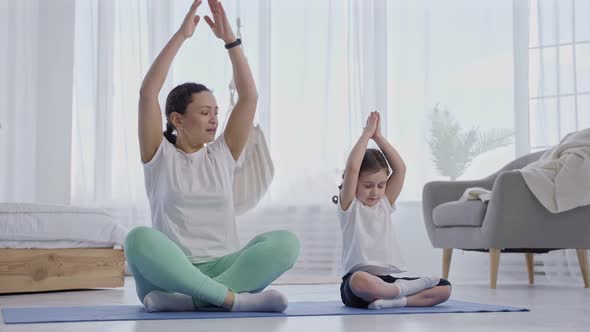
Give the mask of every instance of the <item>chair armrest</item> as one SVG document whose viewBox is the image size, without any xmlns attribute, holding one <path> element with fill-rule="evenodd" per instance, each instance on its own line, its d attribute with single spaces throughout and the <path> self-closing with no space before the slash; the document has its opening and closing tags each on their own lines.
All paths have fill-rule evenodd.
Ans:
<svg viewBox="0 0 590 332">
<path fill-rule="evenodd" d="M 433 227 L 432 213 L 434 208 L 439 205 L 447 202 L 456 201 L 459 199 L 467 188 L 476 187 L 480 187 L 491 190 L 493 181 L 488 178 L 478 180 L 462 181 L 437 181 L 429 182 L 424 185 L 422 202 L 423 208 L 423 217 L 427 227 Z"/>
<path fill-rule="evenodd" d="M 425 184 L 423 190 L 423 212 L 425 222 L 432 224 L 432 210 L 439 205 L 448 202 L 458 200 L 467 188 L 474 187 L 481 187 L 490 190 L 495 189 L 496 184 L 501 176 L 506 173 L 511 173 L 507 177 L 499 182 L 512 181 L 525 183 L 519 171 L 514 171 L 514 169 L 519 169 L 534 161 L 538 160 L 545 151 L 540 151 L 523 156 L 512 161 L 496 172 L 482 179 L 469 181 L 434 181 Z M 515 192 L 513 192 L 515 197 L 521 197 Z M 528 192 L 528 187 L 525 188 Z"/>
<path fill-rule="evenodd" d="M 506 248 L 527 243 L 523 240 L 531 238 L 543 228 L 543 220 L 550 220 L 555 223 L 555 216 L 545 209 L 531 192 L 519 170 L 514 170 L 501 173 L 494 182 L 492 194 L 482 226 L 482 231 L 491 247 Z M 551 234 L 545 234 L 546 237 Z"/>
</svg>

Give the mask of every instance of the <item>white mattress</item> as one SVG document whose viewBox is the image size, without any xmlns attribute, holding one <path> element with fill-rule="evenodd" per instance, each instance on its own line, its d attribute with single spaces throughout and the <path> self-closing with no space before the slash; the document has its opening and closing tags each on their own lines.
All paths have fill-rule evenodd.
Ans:
<svg viewBox="0 0 590 332">
<path fill-rule="evenodd" d="M 119 249 L 123 246 L 115 244 L 111 242 L 98 242 L 82 241 L 66 240 L 44 241 L 10 241 L 0 240 L 0 249 L 8 248 L 13 249 L 61 249 L 84 248 L 112 248 Z"/>
<path fill-rule="evenodd" d="M 80 248 L 113 247 L 123 245 L 127 230 L 116 222 L 116 220 L 105 211 L 100 209 L 85 208 L 69 206 L 32 204 L 28 203 L 0 203 L 0 248 Z"/>
</svg>

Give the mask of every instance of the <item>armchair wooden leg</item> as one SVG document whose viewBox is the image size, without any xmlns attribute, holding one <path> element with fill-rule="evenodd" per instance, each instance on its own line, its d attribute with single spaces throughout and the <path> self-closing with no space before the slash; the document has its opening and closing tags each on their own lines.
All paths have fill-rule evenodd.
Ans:
<svg viewBox="0 0 590 332">
<path fill-rule="evenodd" d="M 444 279 L 448 279 L 448 277 L 450 269 L 450 265 L 452 256 L 453 248 L 444 248 L 443 251 L 443 261 L 442 272 L 442 276 Z"/>
<path fill-rule="evenodd" d="M 501 249 L 489 249 L 490 259 L 490 288 L 495 289 L 496 289 L 498 271 L 500 258 Z"/>
<path fill-rule="evenodd" d="M 590 288 L 590 273 L 588 259 L 587 253 L 587 249 L 576 249 L 579 263 L 584 283 L 584 287 L 586 288 Z"/>
<path fill-rule="evenodd" d="M 534 284 L 534 253 L 525 253 L 527 269 L 528 275 L 528 279 L 530 285 Z"/>
</svg>

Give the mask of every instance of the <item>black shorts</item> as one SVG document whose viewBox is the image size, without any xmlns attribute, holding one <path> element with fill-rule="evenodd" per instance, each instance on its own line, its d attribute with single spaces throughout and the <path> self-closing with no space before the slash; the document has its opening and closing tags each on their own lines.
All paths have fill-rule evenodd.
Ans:
<svg viewBox="0 0 590 332">
<path fill-rule="evenodd" d="M 341 297 L 343 304 L 350 307 L 361 308 L 368 308 L 369 302 L 367 302 L 353 293 L 350 286 L 350 279 L 353 273 L 348 273 L 342 278 L 342 282 L 340 287 L 340 291 Z M 419 278 L 417 277 L 395 277 L 388 275 L 384 276 L 375 276 L 388 283 L 395 283 L 397 279 L 410 280 L 414 280 Z M 439 282 L 436 286 L 444 286 L 446 285 L 451 286 L 451 283 L 447 280 L 441 278 Z"/>
</svg>

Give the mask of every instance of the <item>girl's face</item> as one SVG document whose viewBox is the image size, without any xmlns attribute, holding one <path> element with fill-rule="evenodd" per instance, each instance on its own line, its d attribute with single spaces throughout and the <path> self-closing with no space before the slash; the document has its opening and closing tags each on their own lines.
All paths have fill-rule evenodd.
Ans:
<svg viewBox="0 0 590 332">
<path fill-rule="evenodd" d="M 383 169 L 377 172 L 361 172 L 358 179 L 356 196 L 359 201 L 368 206 L 372 206 L 378 203 L 381 198 L 385 195 L 385 190 L 386 184 L 388 177 L 387 171 Z"/>
</svg>

